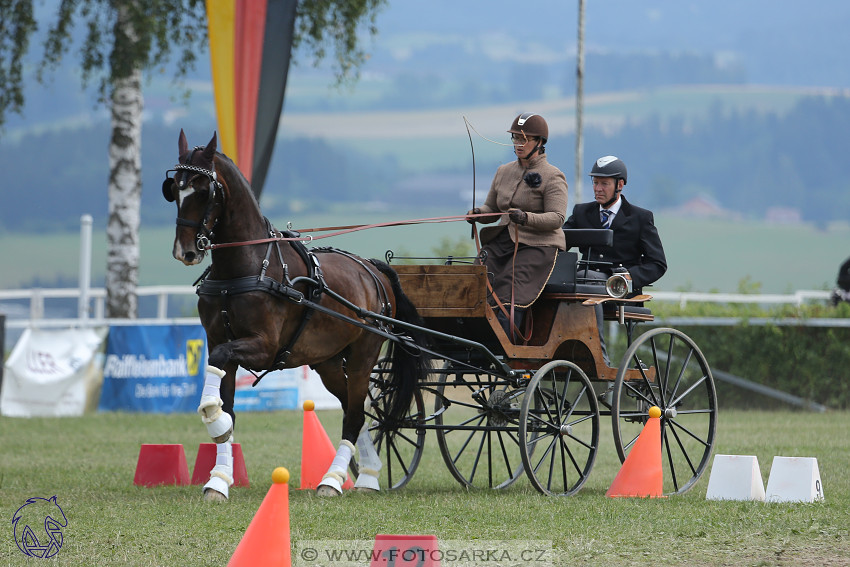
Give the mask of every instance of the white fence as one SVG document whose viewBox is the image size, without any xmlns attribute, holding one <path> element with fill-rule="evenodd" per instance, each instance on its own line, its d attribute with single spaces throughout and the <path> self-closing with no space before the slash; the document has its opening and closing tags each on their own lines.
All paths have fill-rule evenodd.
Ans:
<svg viewBox="0 0 850 567">
<path fill-rule="evenodd" d="M 141 286 L 136 289 L 140 303 L 146 298 L 155 298 L 155 309 L 146 309 L 149 313 L 133 320 L 121 319 L 105 319 L 105 307 L 106 291 L 102 288 L 39 288 L 12 290 L 0 290 L 0 314 L 6 314 L 6 328 L 11 330 L 29 327 L 73 327 L 109 324 L 113 325 L 132 324 L 197 323 L 198 317 L 169 313 L 170 299 L 175 297 L 194 298 L 196 288 L 188 285 L 163 285 L 159 286 Z M 830 291 L 804 290 L 788 294 L 739 294 L 688 292 L 651 292 L 654 302 L 675 302 L 683 307 L 692 302 L 731 303 L 765 305 L 802 305 L 808 303 L 826 303 L 830 297 Z M 750 318 L 749 323 L 800 324 L 814 326 L 850 326 L 850 319 L 796 319 Z M 680 324 L 727 325 L 740 323 L 743 319 L 732 317 L 675 317 L 663 321 Z M 51 302 L 65 300 L 64 316 L 56 316 L 56 309 L 51 307 Z M 69 300 L 77 302 L 76 316 L 69 316 Z"/>
<path fill-rule="evenodd" d="M 169 315 L 169 298 L 176 296 L 195 296 L 194 286 L 179 285 L 137 286 L 136 294 L 139 299 L 150 297 L 156 298 L 155 315 L 132 320 L 109 320 L 105 318 L 105 308 L 106 292 L 105 288 L 91 288 L 84 290 L 77 288 L 38 288 L 14 290 L 0 290 L 0 314 L 7 313 L 6 328 L 13 329 L 34 326 L 43 328 L 57 327 L 131 323 L 136 325 L 140 322 L 155 324 L 160 323 L 174 323 L 199 322 L 197 317 L 182 317 Z M 51 314 L 50 300 L 63 300 L 76 300 L 78 307 L 76 317 L 57 317 Z"/>
<path fill-rule="evenodd" d="M 155 308 L 148 304 L 144 311 L 150 314 L 134 319 L 105 319 L 106 290 L 102 288 L 57 288 L 9 290 L 0 290 L 0 316 L 5 316 L 5 330 L 0 327 L 0 335 L 3 339 L 5 349 L 9 351 L 24 328 L 79 328 L 89 326 L 139 324 L 198 324 L 198 316 L 178 316 L 169 312 L 172 298 L 184 297 L 183 306 L 194 305 L 195 287 L 184 285 L 180 286 L 140 286 L 136 291 L 141 306 L 145 298 L 153 298 Z M 690 302 L 706 302 L 726 304 L 793 305 L 829 302 L 831 295 L 830 291 L 798 291 L 792 294 L 734 294 L 687 292 L 652 292 L 653 302 L 676 302 L 683 307 Z M 755 325 L 765 324 L 818 327 L 850 327 L 850 319 L 829 318 L 809 319 L 787 318 L 694 317 L 656 318 L 656 323 L 666 326 L 726 326 L 742 324 Z M 823 412 L 825 407 L 715 369 L 715 377 L 798 406 Z M 52 302 L 62 302 L 66 303 L 61 310 L 66 316 L 56 316 Z M 615 324 L 609 330 L 617 333 Z"/>
</svg>

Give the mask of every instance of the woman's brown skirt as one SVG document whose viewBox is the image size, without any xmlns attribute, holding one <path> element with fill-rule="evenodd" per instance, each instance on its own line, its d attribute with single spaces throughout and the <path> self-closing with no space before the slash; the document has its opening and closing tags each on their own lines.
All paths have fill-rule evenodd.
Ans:
<svg viewBox="0 0 850 567">
<path fill-rule="evenodd" d="M 504 305 L 509 306 L 513 295 L 513 303 L 516 307 L 525 308 L 531 306 L 541 293 L 553 270 L 558 248 L 530 246 L 520 243 L 514 256 L 515 245 L 509 234 L 509 230 L 503 230 L 500 234 L 488 242 L 483 248 L 487 253 L 485 263 L 492 286 L 498 298 Z M 490 296 L 490 303 L 495 305 L 495 300 Z"/>
</svg>

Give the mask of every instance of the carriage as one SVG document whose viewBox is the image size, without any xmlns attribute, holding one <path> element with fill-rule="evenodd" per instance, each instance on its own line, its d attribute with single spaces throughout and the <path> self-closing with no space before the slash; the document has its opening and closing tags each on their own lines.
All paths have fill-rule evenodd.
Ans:
<svg viewBox="0 0 850 567">
<path fill-rule="evenodd" d="M 672 328 L 656 328 L 634 337 L 636 325 L 654 320 L 645 304 L 650 296 L 619 297 L 615 286 L 581 276 L 591 265 L 578 259 L 577 252 L 560 252 L 552 278 L 532 308 L 530 336 L 521 344 L 511 343 L 487 301 L 486 268 L 482 265 L 448 258 L 441 264 L 394 265 L 406 294 L 416 306 L 431 334 L 436 361 L 430 373 L 419 383 L 412 406 L 396 435 L 383 437 L 381 423 L 383 398 L 393 393 L 386 388 L 387 361 L 380 361 L 371 378 L 372 424 L 376 444 L 386 461 L 388 484 L 395 489 L 404 486 L 414 474 L 424 449 L 426 431 L 434 430 L 442 457 L 453 476 L 464 487 L 506 488 L 526 474 L 536 490 L 548 495 L 569 495 L 578 491 L 589 477 L 600 445 L 601 418 L 610 418 L 617 455 L 624 460 L 647 421 L 651 406 L 660 407 L 665 495 L 687 492 L 706 469 L 715 441 L 717 411 L 716 394 L 709 364 L 695 343 L 685 334 Z M 604 318 L 625 328 L 627 348 L 617 368 L 607 365 L 603 358 L 595 312 L 596 304 L 603 305 Z M 568 249 L 610 245 L 610 229 L 564 229 Z"/>
<path fill-rule="evenodd" d="M 255 371 L 259 381 L 268 370 L 310 364 L 341 403 L 344 411 L 342 438 L 335 459 L 319 487 L 319 494 L 340 494 L 347 465 L 358 473 L 355 488 L 402 488 L 413 476 L 421 460 L 427 432 L 433 430 L 444 461 L 455 479 L 465 487 L 505 488 L 525 474 L 537 490 L 548 495 L 574 495 L 586 481 L 595 462 L 605 418 L 609 418 L 617 455 L 624 461 L 647 421 L 652 407 L 659 407 L 665 494 L 685 493 L 705 471 L 715 442 L 717 411 L 716 394 L 710 368 L 695 342 L 678 330 L 658 327 L 634 337 L 635 325 L 654 320 L 645 296 L 630 297 L 622 275 L 601 283 L 581 276 L 591 266 L 578 260 L 577 252 L 561 252 L 546 288 L 526 315 L 531 325 L 521 345 L 509 341 L 488 301 L 488 276 L 481 262 L 452 259 L 416 264 L 394 264 L 391 252 L 384 261 L 366 260 L 334 248 L 304 247 L 302 234 L 277 231 L 263 215 L 246 179 L 231 160 L 216 150 L 216 139 L 190 150 L 182 130 L 178 142 L 179 162 L 163 183 L 163 197 L 178 206 L 173 257 L 187 265 L 199 264 L 209 252 L 213 262 L 198 282 L 199 314 L 208 337 L 209 359 L 199 412 L 218 448 L 216 464 L 204 489 L 207 499 L 227 499 L 232 476 L 233 401 L 237 366 Z M 606 319 L 615 320 L 626 330 L 627 347 L 616 368 L 603 358 L 596 316 L 599 305 Z M 569 250 L 610 244 L 611 230 L 564 230 Z"/>
</svg>

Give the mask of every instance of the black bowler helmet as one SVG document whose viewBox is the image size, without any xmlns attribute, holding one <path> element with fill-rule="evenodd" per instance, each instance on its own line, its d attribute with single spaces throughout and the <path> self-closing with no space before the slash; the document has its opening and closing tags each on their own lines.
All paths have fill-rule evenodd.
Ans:
<svg viewBox="0 0 850 567">
<path fill-rule="evenodd" d="M 600 158 L 595 161 L 589 176 L 594 177 L 611 177 L 624 180 L 624 187 L 627 182 L 627 171 L 626 166 L 622 160 L 615 156 L 608 155 Z"/>
</svg>

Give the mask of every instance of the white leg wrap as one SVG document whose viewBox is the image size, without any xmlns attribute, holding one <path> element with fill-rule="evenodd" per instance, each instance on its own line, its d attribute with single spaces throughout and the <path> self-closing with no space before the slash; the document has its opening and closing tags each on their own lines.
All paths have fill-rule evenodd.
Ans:
<svg viewBox="0 0 850 567">
<path fill-rule="evenodd" d="M 217 444 L 216 463 L 210 474 L 210 479 L 204 487 L 204 490 L 211 489 L 221 493 L 227 498 L 229 495 L 229 488 L 233 483 L 233 467 L 232 444 L 229 440 L 228 442 Z"/>
<path fill-rule="evenodd" d="M 220 383 L 226 372 L 212 366 L 207 366 L 204 386 L 198 410 L 211 438 L 217 443 L 221 443 L 227 440 L 232 432 L 233 421 L 230 415 L 221 410 L 223 403 L 220 397 Z"/>
<path fill-rule="evenodd" d="M 346 440 L 342 440 L 338 449 L 335 457 L 328 471 L 324 476 L 318 486 L 328 486 L 340 493 L 342 492 L 342 486 L 345 482 L 347 473 L 347 468 L 354 453 L 355 448 L 353 444 Z"/>
<path fill-rule="evenodd" d="M 359 474 L 354 488 L 362 489 L 366 489 L 378 491 L 380 487 L 378 479 L 382 465 L 380 458 L 372 442 L 368 429 L 368 424 L 364 424 L 358 437 L 357 442 L 357 446 L 359 453 Z"/>
</svg>

